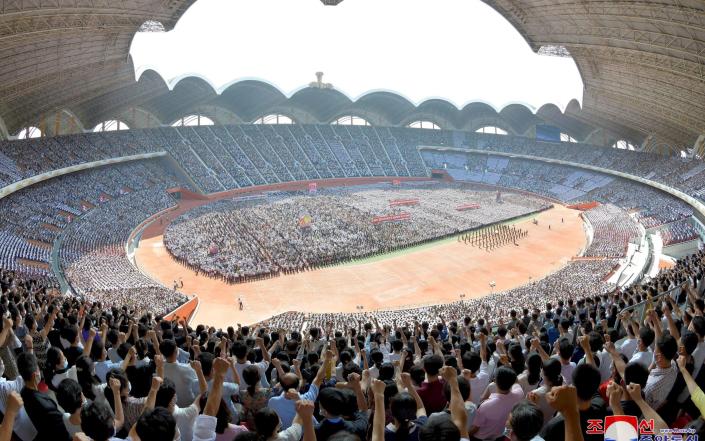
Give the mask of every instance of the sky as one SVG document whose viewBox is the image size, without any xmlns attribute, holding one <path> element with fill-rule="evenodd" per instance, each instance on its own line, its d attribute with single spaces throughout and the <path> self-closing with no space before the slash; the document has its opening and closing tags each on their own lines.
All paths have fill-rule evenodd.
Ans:
<svg viewBox="0 0 705 441">
<path fill-rule="evenodd" d="M 444 98 L 460 108 L 469 102 L 480 101 L 488 103 L 498 110 L 511 103 L 524 103 L 535 110 L 547 103 L 553 103 L 563 110 L 572 99 L 582 100 L 583 85 L 577 67 L 572 59 L 535 55 L 515 28 L 494 10 L 479 0 L 345 0 L 336 7 L 325 6 L 318 0 L 198 0 L 183 16 L 172 31 L 161 33 L 138 33 L 134 38 L 131 50 L 137 78 L 147 69 L 153 69 L 162 75 L 171 88 L 184 76 L 195 75 L 205 78 L 219 92 L 229 84 L 245 79 L 258 79 L 272 84 L 288 96 L 315 80 L 315 71 L 325 72 L 324 80 L 353 100 L 371 91 L 386 90 L 397 92 L 417 105 L 428 98 Z"/>
</svg>

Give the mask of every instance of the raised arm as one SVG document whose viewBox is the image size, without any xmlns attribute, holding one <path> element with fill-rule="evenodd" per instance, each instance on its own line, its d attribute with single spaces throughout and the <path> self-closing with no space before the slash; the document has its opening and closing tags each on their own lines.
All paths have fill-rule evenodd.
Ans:
<svg viewBox="0 0 705 441">
<path fill-rule="evenodd" d="M 151 387 L 150 389 L 142 411 L 146 411 L 155 407 L 157 393 L 163 381 L 162 378 L 154 376 L 156 377 L 152 377 Z M 119 398 L 113 401 L 120 401 Z"/>
<path fill-rule="evenodd" d="M 208 388 L 207 381 L 203 373 L 202 368 L 200 361 L 196 360 L 197 361 L 190 361 L 190 365 L 192 369 L 196 372 L 198 380 L 199 386 L 199 394 L 202 395 L 206 393 Z"/>
<path fill-rule="evenodd" d="M 658 316 L 655 310 L 651 310 L 649 314 L 649 318 L 653 328 L 655 335 L 655 341 L 657 341 L 661 338 L 663 331 L 662 332 L 661 322 L 658 318 Z"/>
<path fill-rule="evenodd" d="M 409 373 L 401 373 L 401 382 L 404 387 L 406 387 L 408 393 L 413 397 L 416 402 L 417 409 L 416 414 L 417 417 L 424 416 L 426 415 L 425 407 L 421 398 L 418 394 L 415 388 L 412 383 L 411 377 Z M 457 378 L 456 381 L 457 384 Z"/>
<path fill-rule="evenodd" d="M 44 340 L 48 337 L 48 333 L 53 329 L 54 323 L 58 313 L 58 309 L 54 309 L 50 315 L 42 330 L 39 335 L 41 335 L 43 340 Z"/>
<path fill-rule="evenodd" d="M 385 413 L 384 393 L 385 387 L 385 383 L 377 379 L 373 379 L 371 388 L 374 394 L 375 408 L 372 435 L 371 441 L 384 441 Z"/>
<path fill-rule="evenodd" d="M 669 331 L 676 341 L 680 342 L 680 333 L 673 319 L 670 306 L 667 302 L 664 306 L 664 314 L 668 322 Z"/>
<path fill-rule="evenodd" d="M 260 349 L 261 350 L 264 361 L 269 362 L 271 362 L 271 356 L 266 347 L 264 343 L 264 341 L 261 337 L 257 337 L 256 339 L 256 343 Z"/>
<path fill-rule="evenodd" d="M 611 341 L 605 342 L 605 348 L 612 358 L 613 364 L 615 368 L 622 378 L 624 378 L 624 374 L 626 367 L 625 363 L 616 349 L 614 345 Z"/>
<path fill-rule="evenodd" d="M 578 408 L 577 393 L 574 386 L 562 386 L 555 387 L 545 395 L 549 404 L 563 415 L 565 423 L 564 434 L 564 439 L 571 441 L 584 441 Z"/>
<path fill-rule="evenodd" d="M 218 412 L 222 398 L 223 381 L 229 366 L 228 362 L 222 358 L 215 358 L 213 365 L 213 370 L 214 374 L 213 379 L 213 386 L 209 394 L 203 414 L 215 417 Z"/>
<path fill-rule="evenodd" d="M 654 429 L 655 433 L 666 433 L 669 427 L 656 411 L 646 402 L 642 396 L 641 384 L 630 383 L 626 388 L 633 401 L 637 404 L 645 420 L 654 420 Z"/>
<path fill-rule="evenodd" d="M 550 357 L 548 353 L 546 353 L 542 346 L 538 337 L 534 337 L 531 342 L 531 348 L 537 352 L 540 356 L 543 361 L 547 361 Z"/>
<path fill-rule="evenodd" d="M 8 395 L 7 400 L 5 415 L 1 425 L 0 426 L 0 441 L 12 441 L 14 422 L 20 410 L 23 406 L 23 400 L 18 392 L 13 391 Z"/>
<path fill-rule="evenodd" d="M 683 356 L 679 356 L 677 362 L 680 371 L 686 384 L 688 391 L 692 398 L 696 395 L 702 396 L 702 390 L 697 384 L 695 380 L 692 376 L 690 372 L 688 372 L 686 362 L 687 358 Z M 696 399 L 691 399 L 701 412 L 705 411 L 705 408 L 700 408 L 702 407 L 698 404 L 702 401 Z"/>
<path fill-rule="evenodd" d="M 360 411 L 365 412 L 368 410 L 368 406 L 367 401 L 364 394 L 362 385 L 361 376 L 356 373 L 351 373 L 348 377 L 348 386 L 355 392 L 356 396 L 356 400 Z"/>
<path fill-rule="evenodd" d="M 278 358 L 273 358 L 272 360 L 272 364 L 275 368 L 277 373 L 278 378 L 281 379 L 285 374 L 285 373 L 282 367 L 281 362 Z"/>
<path fill-rule="evenodd" d="M 457 376 L 457 370 L 450 366 L 446 366 L 441 369 L 441 375 L 449 386 L 451 391 L 451 397 L 449 405 L 451 416 L 453 422 L 459 430 L 461 439 L 465 439 L 469 438 L 469 434 L 467 424 L 467 416 L 459 386 Z"/>
<path fill-rule="evenodd" d="M 302 441 L 316 441 L 316 435 L 313 422 L 314 416 L 315 404 L 311 401 L 301 400 L 296 402 L 296 408 L 297 418 L 299 419 L 303 429 L 303 436 Z"/>
<path fill-rule="evenodd" d="M 114 399 L 115 408 L 114 427 L 117 432 L 123 427 L 124 423 L 124 412 L 121 400 L 119 399 Z M 109 386 L 113 394 L 113 397 L 120 397 L 120 381 L 116 378 L 110 378 L 109 382 Z"/>
<path fill-rule="evenodd" d="M 133 360 L 136 356 L 136 349 L 133 345 L 129 350 L 126 356 L 123 360 L 121 364 L 121 367 L 123 371 L 127 371 L 126 370 L 131 364 Z"/>
<path fill-rule="evenodd" d="M 593 354 L 591 350 L 588 338 L 585 334 L 577 338 L 580 345 L 585 353 L 586 361 L 587 364 L 590 364 L 596 367 L 596 366 Z"/>
<path fill-rule="evenodd" d="M 96 330 L 92 327 L 89 331 L 89 335 L 87 340 L 84 345 L 83 351 L 83 355 L 88 356 L 90 355 L 92 346 L 94 341 L 97 334 Z M 81 334 L 83 333 L 78 333 Z"/>
</svg>

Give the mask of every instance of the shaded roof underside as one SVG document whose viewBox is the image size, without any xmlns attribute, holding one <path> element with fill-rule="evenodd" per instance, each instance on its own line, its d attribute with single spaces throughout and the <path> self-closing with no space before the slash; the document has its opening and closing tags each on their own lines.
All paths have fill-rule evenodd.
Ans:
<svg viewBox="0 0 705 441">
<path fill-rule="evenodd" d="M 705 133 L 705 2 L 698 0 L 657 0 L 653 1 L 613 0 L 608 1 L 586 0 L 482 0 L 499 12 L 516 27 L 535 52 L 544 45 L 563 45 L 574 58 L 582 75 L 585 88 L 582 117 L 604 128 L 630 127 L 633 136 L 642 135 L 636 140 L 642 140 L 650 135 L 671 146 L 692 146 L 699 135 Z"/>
<path fill-rule="evenodd" d="M 535 114 L 520 104 L 508 106 L 498 112 L 483 103 L 472 103 L 459 110 L 444 100 L 429 100 L 416 106 L 394 92 L 373 92 L 354 101 L 337 91 L 305 88 L 288 98 L 275 88 L 259 81 L 244 81 L 234 84 L 218 95 L 206 81 L 191 77 L 183 79 L 171 91 L 159 75 L 147 70 L 136 83 L 128 48 L 136 31 L 147 19 L 161 22 L 168 31 L 195 0 L 6 0 L 0 8 L 0 119 L 11 134 L 61 109 L 68 109 L 85 128 L 115 117 L 132 108 L 138 108 L 165 124 L 198 109 L 218 109 L 238 120 L 248 122 L 267 113 L 281 112 L 310 121 L 328 122 L 344 114 L 356 114 L 384 124 L 401 125 L 417 120 L 431 120 L 446 128 L 471 128 L 482 123 L 501 125 L 520 135 L 539 123 L 554 124 L 581 141 L 600 127 L 638 144 L 649 138 L 656 144 L 677 147 L 692 146 L 699 134 L 705 133 L 705 2 L 694 0 L 666 0 L 649 2 L 576 0 L 483 0 L 507 18 L 519 31 L 535 51 L 545 45 L 562 45 L 573 55 L 584 80 L 583 108 L 572 102 L 564 113 L 553 105 L 545 105 Z"/>
</svg>

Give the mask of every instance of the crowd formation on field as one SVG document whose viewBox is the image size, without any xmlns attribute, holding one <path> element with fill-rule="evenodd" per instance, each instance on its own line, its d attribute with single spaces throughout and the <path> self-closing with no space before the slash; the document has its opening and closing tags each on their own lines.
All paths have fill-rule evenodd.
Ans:
<svg viewBox="0 0 705 441">
<path fill-rule="evenodd" d="M 538 211 L 549 207 L 544 200 L 507 193 L 501 202 L 497 202 L 495 192 L 470 191 L 459 186 L 427 184 L 425 188 L 419 186 L 396 189 L 390 186 L 372 186 L 323 190 L 317 195 L 292 194 L 255 201 L 225 200 L 192 210 L 169 225 L 163 240 L 171 255 L 180 262 L 199 272 L 233 283 L 312 269 L 408 247 Z M 408 214 L 409 219 L 377 222 L 376 218 Z M 460 208 L 474 204 L 478 207 L 467 210 Z"/>
</svg>

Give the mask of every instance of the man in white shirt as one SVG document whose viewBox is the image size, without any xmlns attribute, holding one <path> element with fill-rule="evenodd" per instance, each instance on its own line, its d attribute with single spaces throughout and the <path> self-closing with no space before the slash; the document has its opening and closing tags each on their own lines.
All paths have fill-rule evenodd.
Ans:
<svg viewBox="0 0 705 441">
<path fill-rule="evenodd" d="M 639 337 L 637 347 L 637 349 L 629 361 L 630 362 L 637 362 L 648 369 L 653 361 L 653 354 L 650 349 L 651 343 L 652 345 L 655 338 L 655 332 L 647 327 L 642 327 L 639 331 Z"/>
<path fill-rule="evenodd" d="M 189 406 L 193 403 L 196 396 L 194 384 L 198 385 L 198 377 L 196 371 L 189 365 L 176 362 L 178 353 L 176 344 L 174 340 L 166 339 L 159 344 L 159 350 L 166 360 L 164 367 L 164 376 L 173 381 L 176 386 L 177 401 L 177 405 L 184 408 Z"/>
<path fill-rule="evenodd" d="M 470 401 L 478 406 L 479 404 L 483 393 L 490 381 L 488 363 L 482 359 L 482 355 L 472 354 L 466 354 L 463 358 L 462 363 L 464 368 L 463 375 L 470 385 Z"/>
<path fill-rule="evenodd" d="M 645 400 L 653 409 L 658 410 L 665 401 L 675 382 L 679 371 L 675 361 L 678 356 L 678 344 L 674 337 L 669 334 L 664 334 L 658 339 L 654 356 L 656 367 L 650 371 L 644 391 Z"/>
<path fill-rule="evenodd" d="M 229 368 L 228 372 L 235 380 L 235 382 L 224 381 L 222 387 L 222 396 L 231 413 L 231 422 L 237 423 L 239 419 L 239 413 L 235 407 L 233 400 L 233 398 L 239 396 L 239 385 L 240 379 L 235 368 L 234 360 L 228 359 L 230 368 Z M 208 390 L 209 394 L 213 388 L 213 365 L 215 357 L 212 353 L 204 352 L 198 356 L 203 374 L 207 382 Z"/>
<path fill-rule="evenodd" d="M 242 373 L 246 367 L 253 364 L 258 367 L 262 381 L 264 387 L 268 387 L 269 383 L 267 382 L 265 373 L 268 368 L 271 361 L 271 356 L 265 346 L 263 339 L 258 337 L 255 341 L 256 346 L 260 348 L 263 357 L 262 361 L 255 363 L 251 363 L 247 358 L 248 349 L 244 342 L 239 341 L 235 341 L 232 348 L 233 354 L 236 358 L 237 362 L 235 365 L 235 369 L 239 377 L 242 378 Z M 231 383 L 234 379 L 232 372 L 228 372 L 225 379 Z"/>
<path fill-rule="evenodd" d="M 629 359 L 633 356 L 638 344 L 638 340 L 636 336 L 636 328 L 638 331 L 638 325 L 633 322 L 628 318 L 621 320 L 626 332 L 626 337 L 620 342 L 616 342 L 615 345 L 618 351 L 622 354 Z"/>
<path fill-rule="evenodd" d="M 698 344 L 692 355 L 694 362 L 694 369 L 692 373 L 693 378 L 697 378 L 699 373 L 705 362 L 705 318 L 701 316 L 694 316 L 692 319 L 688 329 L 693 332 L 698 336 Z"/>
<path fill-rule="evenodd" d="M 561 362 L 561 374 L 567 386 L 572 384 L 573 372 L 576 367 L 576 363 L 570 361 L 574 350 L 574 346 L 567 337 L 563 337 L 557 340 L 558 354 L 553 356 Z"/>
</svg>

